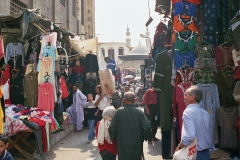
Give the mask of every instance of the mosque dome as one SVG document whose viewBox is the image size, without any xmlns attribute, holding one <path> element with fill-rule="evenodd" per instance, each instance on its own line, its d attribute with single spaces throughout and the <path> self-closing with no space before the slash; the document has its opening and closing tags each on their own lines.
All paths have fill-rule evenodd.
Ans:
<svg viewBox="0 0 240 160">
<path fill-rule="evenodd" d="M 147 56 L 150 52 L 149 48 L 146 47 L 140 44 L 136 46 L 127 54 L 147 54 Z"/>
</svg>

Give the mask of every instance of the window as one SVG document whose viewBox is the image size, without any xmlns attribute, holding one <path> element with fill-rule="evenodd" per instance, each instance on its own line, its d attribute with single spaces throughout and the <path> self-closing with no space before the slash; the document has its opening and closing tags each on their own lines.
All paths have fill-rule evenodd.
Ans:
<svg viewBox="0 0 240 160">
<path fill-rule="evenodd" d="M 88 9 L 88 13 L 91 13 L 90 9 L 89 11 Z"/>
<path fill-rule="evenodd" d="M 123 47 L 119 47 L 118 52 L 119 55 L 123 55 L 124 50 Z"/>
<path fill-rule="evenodd" d="M 60 0 L 60 2 L 65 8 L 65 0 Z"/>
<path fill-rule="evenodd" d="M 87 17 L 87 20 L 90 21 L 91 21 L 91 17 Z"/>
<path fill-rule="evenodd" d="M 81 0 L 81 23 L 84 27 L 84 0 Z"/>
<path fill-rule="evenodd" d="M 110 57 L 114 60 L 115 59 L 114 54 L 114 49 L 110 49 L 112 48 L 108 49 L 108 57 Z"/>
<path fill-rule="evenodd" d="M 72 0 L 72 14 L 75 18 L 76 16 L 76 1 L 74 0 Z"/>
<path fill-rule="evenodd" d="M 16 0 L 11 0 L 10 3 L 10 15 L 12 15 L 16 13 L 22 12 L 24 8 L 25 10 L 27 7 L 27 5 L 26 4 L 21 2 L 22 1 Z"/>
</svg>

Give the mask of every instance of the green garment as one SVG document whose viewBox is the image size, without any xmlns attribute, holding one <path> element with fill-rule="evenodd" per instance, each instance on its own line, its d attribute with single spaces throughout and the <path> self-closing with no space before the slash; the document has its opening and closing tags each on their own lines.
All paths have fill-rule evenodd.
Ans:
<svg viewBox="0 0 240 160">
<path fill-rule="evenodd" d="M 125 106 L 118 109 L 109 127 L 109 134 L 112 141 L 116 138 L 117 142 L 118 156 L 118 160 L 141 160 L 141 156 L 143 152 L 143 141 L 148 139 L 150 135 L 151 131 L 151 124 L 141 109 L 137 108 L 133 105 L 125 105 Z"/>
<path fill-rule="evenodd" d="M 154 90 L 159 91 L 159 102 L 160 122 L 160 126 L 162 131 L 170 131 L 172 128 L 172 111 L 173 91 L 173 86 L 171 85 L 172 67 L 172 63 L 170 57 L 166 51 L 159 53 L 156 60 L 156 66 L 154 78 L 154 82 L 153 86 Z"/>
<path fill-rule="evenodd" d="M 196 46 L 197 40 L 197 34 L 195 32 L 191 31 L 186 31 L 188 32 L 180 32 L 176 33 L 176 41 L 174 47 L 175 50 L 177 50 L 183 54 L 188 54 L 189 52 L 190 51 L 183 49 L 185 48 L 190 49 L 188 50 L 193 51 L 195 44 Z"/>
</svg>

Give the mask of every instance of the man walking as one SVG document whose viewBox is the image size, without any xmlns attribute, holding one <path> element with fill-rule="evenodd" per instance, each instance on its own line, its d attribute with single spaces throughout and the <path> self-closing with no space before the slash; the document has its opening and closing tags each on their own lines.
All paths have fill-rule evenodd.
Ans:
<svg viewBox="0 0 240 160">
<path fill-rule="evenodd" d="M 87 102 L 87 97 L 78 89 L 76 85 L 73 85 L 73 103 L 68 109 L 67 107 L 67 111 L 70 115 L 70 123 L 77 125 L 76 126 L 76 131 L 81 131 L 82 127 L 82 123 L 84 120 L 84 107 Z"/>
<path fill-rule="evenodd" d="M 200 102 L 202 98 L 202 94 L 201 90 L 196 87 L 198 86 L 192 86 L 186 90 L 184 100 L 185 98 L 185 102 L 186 108 L 184 111 L 182 119 L 183 119 L 182 132 L 181 142 L 177 145 L 176 151 L 185 147 L 186 146 L 190 145 L 193 141 L 196 136 L 197 138 L 197 159 L 195 160 L 210 160 L 210 156 L 209 151 L 208 149 L 212 148 L 211 141 L 212 143 L 211 134 L 211 130 L 210 126 L 211 126 L 210 114 L 202 108 L 200 106 L 198 103 Z"/>
<path fill-rule="evenodd" d="M 158 96 L 156 91 L 151 87 L 149 87 L 149 88 L 145 93 L 144 97 L 143 98 L 142 104 L 144 104 L 145 108 L 145 114 L 148 119 L 151 123 L 151 134 L 148 139 L 148 143 L 151 144 L 152 144 L 152 141 L 158 141 L 160 140 L 155 137 L 156 135 L 158 126 L 157 115 L 157 102 Z"/>
<path fill-rule="evenodd" d="M 126 92 L 124 95 L 124 107 L 119 108 L 116 113 L 109 127 L 109 134 L 112 141 L 113 141 L 116 136 L 117 141 L 118 157 L 119 160 L 140 160 L 143 153 L 143 141 L 148 139 L 150 135 L 151 125 L 149 121 L 142 111 L 142 110 L 137 108 L 133 105 L 135 101 L 135 94 L 131 92 Z"/>
</svg>

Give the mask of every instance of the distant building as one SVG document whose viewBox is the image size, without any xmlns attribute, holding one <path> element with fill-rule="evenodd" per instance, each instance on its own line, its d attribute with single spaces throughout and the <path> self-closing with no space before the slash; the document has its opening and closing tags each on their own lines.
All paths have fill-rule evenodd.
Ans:
<svg viewBox="0 0 240 160">
<path fill-rule="evenodd" d="M 73 33 L 81 35 L 82 40 L 91 38 L 95 37 L 95 1 L 93 0 L 43 0 L 2 0 L 0 4 L 0 15 L 12 15 L 16 13 L 22 12 L 24 8 L 31 9 L 36 9 L 36 8 L 40 9 L 40 13 L 45 17 L 53 21 L 53 23 L 69 30 Z M 87 35 L 82 35 L 80 34 L 85 34 Z"/>
<path fill-rule="evenodd" d="M 144 46 L 140 44 L 134 47 L 131 47 L 131 41 L 129 28 L 127 26 L 126 38 L 126 42 L 99 42 L 99 46 L 101 50 L 104 57 L 110 57 L 115 60 L 117 65 L 122 69 L 129 68 L 134 68 L 136 71 L 140 72 L 140 65 L 143 64 L 144 64 L 144 60 L 147 59 L 150 51 L 150 39 L 148 38 L 145 39 L 146 43 L 146 46 Z M 147 36 L 149 36 L 150 32 L 149 34 L 148 30 L 147 28 L 146 35 Z"/>
</svg>

